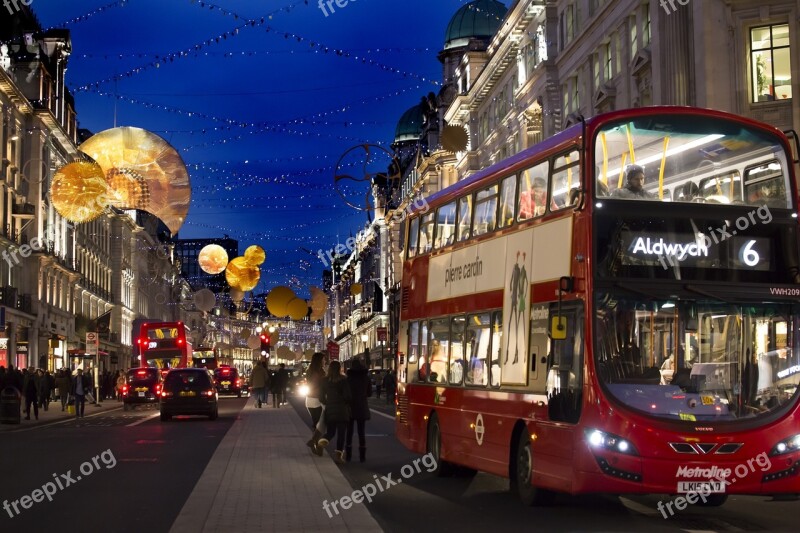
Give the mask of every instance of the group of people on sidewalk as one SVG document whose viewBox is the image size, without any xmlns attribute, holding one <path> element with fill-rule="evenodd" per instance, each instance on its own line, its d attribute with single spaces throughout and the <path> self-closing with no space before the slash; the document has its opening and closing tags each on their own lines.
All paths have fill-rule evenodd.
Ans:
<svg viewBox="0 0 800 533">
<path fill-rule="evenodd" d="M 27 368 L 21 371 L 10 365 L 8 369 L 0 365 L 0 390 L 10 387 L 16 390 L 17 394 L 24 400 L 25 408 L 25 420 L 30 420 L 31 408 L 33 409 L 34 419 L 38 420 L 40 407 L 48 411 L 50 402 L 55 400 L 56 394 L 62 405 L 62 411 L 66 410 L 70 397 L 74 398 L 76 407 L 76 416 L 83 417 L 86 397 L 92 390 L 92 381 L 88 374 L 83 374 L 83 370 L 79 369 L 73 378 L 67 369 L 59 369 L 54 377 L 50 372 L 41 369 Z"/>
<path fill-rule="evenodd" d="M 338 465 L 352 460 L 352 444 L 354 432 L 358 430 L 359 448 L 359 458 L 362 463 L 366 460 L 365 422 L 371 418 L 367 400 L 371 394 L 372 388 L 367 369 L 359 359 L 354 359 L 351 367 L 345 376 L 342 372 L 341 364 L 337 361 L 330 362 L 326 371 L 324 367 L 325 354 L 315 353 L 307 370 L 306 379 L 309 390 L 306 400 L 306 406 L 312 419 L 313 434 L 307 444 L 316 455 L 322 456 L 325 448 L 336 435 L 336 448 L 334 460 Z"/>
<path fill-rule="evenodd" d="M 288 370 L 285 368 L 285 364 L 281 363 L 278 370 L 271 373 L 268 368 L 266 358 L 262 358 L 260 362 L 255 365 L 250 376 L 250 384 L 254 395 L 257 408 L 261 408 L 263 404 L 268 403 L 268 399 L 269 391 L 272 391 L 273 399 L 273 407 L 277 408 L 287 403 L 285 396 L 285 391 L 289 378 Z"/>
</svg>

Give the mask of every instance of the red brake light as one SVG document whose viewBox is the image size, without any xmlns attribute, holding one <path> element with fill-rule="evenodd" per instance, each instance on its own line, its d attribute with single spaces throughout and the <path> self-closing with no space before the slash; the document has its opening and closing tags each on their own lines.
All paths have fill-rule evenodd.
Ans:
<svg viewBox="0 0 800 533">
<path fill-rule="evenodd" d="M 182 344 L 184 343 L 184 339 L 180 338 L 177 339 L 177 344 L 181 345 Z"/>
<path fill-rule="evenodd" d="M 236 386 L 240 386 L 241 384 L 241 379 L 239 379 L 237 378 L 236 382 Z"/>
<path fill-rule="evenodd" d="M 223 368 L 222 373 L 228 375 L 226 374 L 230 374 L 230 370 L 228 369 L 224 369 Z"/>
<path fill-rule="evenodd" d="M 139 370 L 138 372 L 137 370 L 137 375 L 142 376 L 146 375 L 147 372 L 144 370 Z"/>
<path fill-rule="evenodd" d="M 212 389 L 213 390 L 209 390 L 205 391 L 205 394 L 210 397 L 214 395 L 215 391 Z"/>
</svg>

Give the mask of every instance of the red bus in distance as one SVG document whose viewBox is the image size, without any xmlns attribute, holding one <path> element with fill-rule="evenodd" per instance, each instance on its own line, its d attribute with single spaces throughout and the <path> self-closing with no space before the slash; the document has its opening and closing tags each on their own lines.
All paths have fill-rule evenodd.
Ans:
<svg viewBox="0 0 800 533">
<path fill-rule="evenodd" d="M 454 464 L 510 478 L 512 491 L 526 504 L 548 502 L 555 493 L 684 493 L 700 485 L 711 492 L 707 505 L 721 505 L 729 494 L 800 494 L 800 429 L 796 423 L 800 415 L 800 261 L 794 168 L 786 135 L 771 126 L 726 113 L 685 107 L 655 107 L 618 111 L 590 118 L 525 151 L 476 173 L 426 199 L 430 207 L 414 212 L 405 223 L 399 340 L 397 415 L 396 435 L 411 451 L 434 454 L 441 474 Z M 712 472 L 727 472 L 758 457 L 770 460 L 734 483 L 715 478 Z"/>
<path fill-rule="evenodd" d="M 182 322 L 146 322 L 141 324 L 137 343 L 140 355 L 140 367 L 154 367 L 159 369 L 164 373 L 172 368 L 186 368 L 192 366 L 192 357 L 193 351 L 187 335 L 187 329 Z"/>
</svg>

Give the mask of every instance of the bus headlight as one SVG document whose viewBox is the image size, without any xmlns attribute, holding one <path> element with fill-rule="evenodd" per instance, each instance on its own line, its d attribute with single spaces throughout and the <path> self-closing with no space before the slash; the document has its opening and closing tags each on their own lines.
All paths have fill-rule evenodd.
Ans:
<svg viewBox="0 0 800 533">
<path fill-rule="evenodd" d="M 592 448 L 601 449 L 631 455 L 638 455 L 634 446 L 628 441 L 616 435 L 594 429 L 587 429 L 585 433 L 587 441 Z"/>
<path fill-rule="evenodd" d="M 800 450 L 800 434 L 798 434 L 783 440 L 779 442 L 775 445 L 770 453 L 772 456 L 785 454 L 794 452 Z"/>
<path fill-rule="evenodd" d="M 299 394 L 304 397 L 308 395 L 309 391 L 309 389 L 308 385 L 304 384 L 299 387 Z"/>
</svg>

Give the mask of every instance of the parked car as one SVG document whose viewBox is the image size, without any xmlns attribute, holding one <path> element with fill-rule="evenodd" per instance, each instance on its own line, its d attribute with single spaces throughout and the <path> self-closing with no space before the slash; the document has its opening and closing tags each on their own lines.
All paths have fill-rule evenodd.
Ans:
<svg viewBox="0 0 800 533">
<path fill-rule="evenodd" d="M 214 378 L 211 372 L 203 368 L 177 368 L 169 371 L 164 380 L 161 394 L 160 417 L 163 422 L 169 420 L 175 415 L 207 415 L 211 421 L 218 418 L 218 394 L 214 384 Z"/>
<path fill-rule="evenodd" d="M 126 411 L 138 405 L 154 405 L 159 402 L 162 383 L 162 378 L 158 368 L 133 368 L 127 371 L 125 379 L 125 384 L 122 389 L 123 409 Z"/>
</svg>

